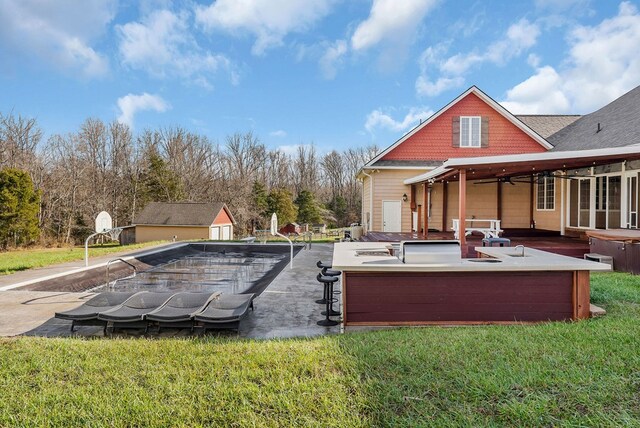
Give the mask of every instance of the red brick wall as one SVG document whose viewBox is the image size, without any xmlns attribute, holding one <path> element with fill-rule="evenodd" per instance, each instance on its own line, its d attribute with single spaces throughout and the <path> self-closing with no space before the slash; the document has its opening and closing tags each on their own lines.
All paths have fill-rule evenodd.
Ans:
<svg viewBox="0 0 640 428">
<path fill-rule="evenodd" d="M 434 160 L 443 161 L 450 158 L 545 152 L 546 149 L 514 125 L 472 92 L 430 123 L 421 129 L 404 142 L 384 156 L 382 160 Z M 460 148 L 452 147 L 452 120 L 453 116 L 482 116 L 489 117 L 489 146 L 484 148 Z"/>
</svg>

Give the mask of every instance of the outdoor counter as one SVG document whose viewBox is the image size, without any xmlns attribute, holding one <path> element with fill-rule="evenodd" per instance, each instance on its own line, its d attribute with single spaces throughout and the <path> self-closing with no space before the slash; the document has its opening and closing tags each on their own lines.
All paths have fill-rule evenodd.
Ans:
<svg viewBox="0 0 640 428">
<path fill-rule="evenodd" d="M 532 322 L 555 320 L 575 320 L 589 317 L 589 271 L 608 271 L 611 266 L 529 248 L 525 248 L 523 257 L 519 257 L 522 249 L 514 247 L 476 247 L 480 259 L 454 260 L 450 263 L 424 264 L 405 264 L 393 255 L 362 255 L 363 251 L 368 253 L 383 252 L 391 248 L 392 243 L 359 242 L 334 244 L 333 269 L 342 270 L 343 306 L 343 322 L 345 326 L 421 325 L 426 324 L 470 324 Z"/>
</svg>

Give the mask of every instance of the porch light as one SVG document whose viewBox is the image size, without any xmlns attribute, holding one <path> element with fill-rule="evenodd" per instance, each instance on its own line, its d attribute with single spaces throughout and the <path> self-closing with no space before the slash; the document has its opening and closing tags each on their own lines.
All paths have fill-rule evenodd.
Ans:
<svg viewBox="0 0 640 428">
<path fill-rule="evenodd" d="M 402 200 L 405 202 L 407 202 L 408 198 L 407 194 L 405 192 L 402 197 Z"/>
</svg>

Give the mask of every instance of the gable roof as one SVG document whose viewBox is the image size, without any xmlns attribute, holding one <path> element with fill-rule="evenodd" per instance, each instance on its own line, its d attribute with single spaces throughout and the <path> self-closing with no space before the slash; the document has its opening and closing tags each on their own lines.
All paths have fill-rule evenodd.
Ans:
<svg viewBox="0 0 640 428">
<path fill-rule="evenodd" d="M 233 223 L 235 222 L 226 204 L 220 202 L 204 203 L 196 203 L 186 202 L 178 203 L 150 202 L 134 219 L 133 224 L 138 225 L 163 225 L 186 226 L 211 226 L 218 215 L 224 208 Z"/>
<path fill-rule="evenodd" d="M 551 149 L 554 147 L 535 131 L 474 85 L 446 105 L 427 119 L 412 129 L 390 146 L 378 154 L 362 167 L 367 168 L 375 167 L 375 164 L 387 154 L 401 144 L 413 136 L 413 135 L 433 121 L 469 94 L 473 93 L 526 134 L 546 149 Z"/>
<path fill-rule="evenodd" d="M 640 85 L 600 109 L 582 117 L 549 137 L 549 141 L 555 146 L 554 151 L 563 151 L 620 147 L 640 144 Z"/>
<path fill-rule="evenodd" d="M 516 115 L 517 118 L 536 132 L 541 136 L 546 139 L 557 132 L 579 119 L 581 115 Z"/>
</svg>

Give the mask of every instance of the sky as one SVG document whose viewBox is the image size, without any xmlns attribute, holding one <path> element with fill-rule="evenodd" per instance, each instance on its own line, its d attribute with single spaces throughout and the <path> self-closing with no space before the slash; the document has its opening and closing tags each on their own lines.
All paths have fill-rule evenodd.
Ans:
<svg viewBox="0 0 640 428">
<path fill-rule="evenodd" d="M 126 123 L 137 133 L 147 129 L 179 126 L 208 137 L 215 143 L 224 144 L 227 135 L 252 131 L 266 146 L 292 152 L 297 146 L 313 144 L 322 152 L 375 145 L 386 147 L 474 84 L 515 114 L 584 114 L 595 110 L 640 84 L 640 1 L 601 0 L 219 0 L 215 1 L 109 0 L 0 0 L 0 112 L 36 118 L 47 136 L 76 131 L 87 117 Z"/>
</svg>

